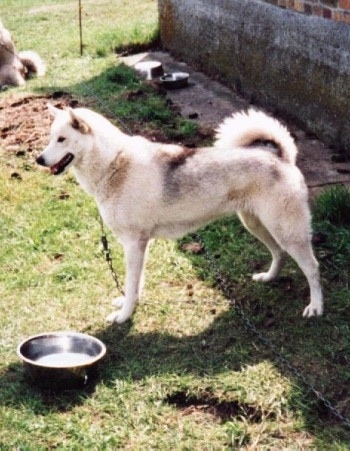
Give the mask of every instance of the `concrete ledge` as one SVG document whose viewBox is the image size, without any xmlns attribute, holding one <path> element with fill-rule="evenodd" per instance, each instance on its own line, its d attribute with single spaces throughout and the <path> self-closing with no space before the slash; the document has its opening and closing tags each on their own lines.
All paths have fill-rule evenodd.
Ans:
<svg viewBox="0 0 350 451">
<path fill-rule="evenodd" d="M 328 144 L 346 151 L 350 156 L 350 26 L 316 17 L 304 15 L 255 0 L 162 0 L 158 0 L 161 38 L 164 47 L 179 57 L 213 76 L 217 76 L 228 85 L 249 99 L 252 103 L 269 108 L 280 114 L 289 116 L 314 133 Z"/>
</svg>

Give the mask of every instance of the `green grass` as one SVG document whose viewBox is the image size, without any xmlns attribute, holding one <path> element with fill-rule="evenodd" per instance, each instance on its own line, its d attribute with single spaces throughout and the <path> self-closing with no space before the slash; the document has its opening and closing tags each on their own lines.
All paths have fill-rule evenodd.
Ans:
<svg viewBox="0 0 350 451">
<path fill-rule="evenodd" d="M 350 226 L 350 191 L 349 187 L 343 186 L 333 186 L 325 190 L 318 196 L 318 200 L 314 210 L 314 215 L 316 219 L 326 220 L 336 226 L 341 226 L 345 227 Z"/>
<path fill-rule="evenodd" d="M 88 106 L 94 107 L 112 118 L 126 119 L 130 128 L 136 132 L 140 131 L 139 122 L 144 123 L 143 129 L 158 130 L 161 126 L 163 139 L 192 139 L 197 131 L 197 126 L 170 112 L 165 97 L 151 86 L 143 83 L 137 78 L 135 72 L 120 61 L 113 50 L 129 48 L 146 49 L 158 42 L 157 0 L 135 1 L 82 1 L 83 57 L 80 56 L 80 39 L 78 15 L 78 1 L 68 0 L 48 2 L 37 1 L 23 2 L 6 0 L 2 4 L 2 19 L 11 32 L 18 51 L 26 49 L 35 49 L 43 58 L 47 67 L 47 73 L 45 77 L 33 79 L 29 85 L 14 90 L 19 93 L 26 93 L 28 89 L 39 94 L 51 94 L 58 91 L 69 92 Z"/>
<path fill-rule="evenodd" d="M 144 297 L 131 321 L 121 326 L 106 324 L 105 318 L 111 311 L 110 302 L 118 293 L 102 255 L 97 211 L 92 199 L 85 195 L 72 176 L 51 177 L 35 165 L 34 156 L 39 148 L 17 155 L 0 143 L 0 238 L 2 245 L 0 257 L 0 449 L 196 449 L 348 449 L 350 431 L 334 418 L 311 393 L 243 323 L 237 311 L 223 295 L 205 256 L 184 251 L 184 245 L 197 239 L 190 235 L 177 243 L 157 240 L 150 249 Z M 175 140 L 195 136 L 196 129 L 169 110 L 165 99 L 151 87 L 141 82 L 109 51 L 117 46 L 148 45 L 157 33 L 156 1 L 84 1 L 84 56 L 80 58 L 77 28 L 77 1 L 2 1 L 2 21 L 14 32 L 18 48 L 36 48 L 48 63 L 48 74 L 44 78 L 31 80 L 27 85 L 1 94 L 1 99 L 34 94 L 49 95 L 56 91 L 66 91 L 81 103 L 104 113 L 116 121 L 120 118 L 137 131 L 147 135 L 156 133 Z M 290 260 L 280 278 L 271 284 L 262 285 L 251 282 L 251 273 L 267 266 L 269 257 L 264 249 L 246 232 L 235 218 L 222 220 L 200 231 L 207 248 L 227 280 L 233 295 L 232 301 L 242 306 L 249 321 L 319 390 L 346 415 L 350 416 L 349 385 L 349 303 L 350 229 L 330 220 L 322 197 L 315 207 L 317 213 L 314 228 L 318 238 L 316 253 L 320 262 L 326 302 L 325 317 L 302 319 L 301 314 L 309 296 L 306 280 Z M 17 344 L 27 336 L 46 331 L 68 329 L 94 334 L 107 344 L 107 353 L 97 383 L 83 390 L 57 393 L 41 390 L 28 384 L 24 369 L 15 352 Z M 116 269 L 121 278 L 124 274 L 122 251 L 114 238 L 109 234 Z"/>
</svg>

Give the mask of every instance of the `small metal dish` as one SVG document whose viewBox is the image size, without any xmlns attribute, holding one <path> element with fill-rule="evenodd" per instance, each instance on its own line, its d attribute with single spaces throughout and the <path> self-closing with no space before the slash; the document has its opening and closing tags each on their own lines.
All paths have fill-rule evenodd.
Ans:
<svg viewBox="0 0 350 451">
<path fill-rule="evenodd" d="M 148 80 L 153 80 L 151 79 L 157 78 L 163 75 L 164 73 L 163 67 L 161 63 L 157 61 L 141 61 L 143 62 L 136 63 L 134 67 L 137 72 L 142 76 Z"/>
<path fill-rule="evenodd" d="M 172 73 L 168 73 L 159 78 L 161 82 L 167 89 L 177 89 L 186 87 L 188 84 L 189 74 L 185 72 L 174 72 Z"/>
<path fill-rule="evenodd" d="M 96 377 L 98 363 L 106 353 L 106 346 L 98 339 L 86 334 L 74 332 L 51 332 L 32 336 L 21 342 L 17 348 L 17 354 L 23 362 L 30 381 L 36 385 L 43 388 L 81 388 Z"/>
</svg>

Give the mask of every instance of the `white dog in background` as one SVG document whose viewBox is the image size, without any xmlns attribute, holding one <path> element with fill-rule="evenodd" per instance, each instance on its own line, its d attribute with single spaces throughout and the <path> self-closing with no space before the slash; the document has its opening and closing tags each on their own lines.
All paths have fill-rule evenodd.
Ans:
<svg viewBox="0 0 350 451">
<path fill-rule="evenodd" d="M 25 80 L 35 75 L 42 76 L 45 74 L 45 66 L 39 55 L 33 51 L 25 51 L 17 53 L 14 42 L 13 41 L 10 32 L 5 28 L 0 19 L 0 88 L 4 88 L 10 85 L 15 86 L 20 86 L 25 84 Z"/>
<path fill-rule="evenodd" d="M 268 247 L 272 255 L 272 263 L 268 271 L 253 276 L 253 280 L 266 282 L 275 278 L 282 267 L 286 252 L 296 261 L 308 280 L 311 300 L 302 315 L 309 317 L 323 314 L 323 304 L 318 265 L 311 246 L 311 222 L 307 189 L 303 176 L 295 164 L 297 149 L 289 131 L 277 121 L 261 112 L 250 110 L 246 113 L 238 113 L 225 120 L 218 130 L 215 147 L 191 149 L 176 145 L 155 143 L 139 136 L 129 136 L 123 133 L 104 117 L 90 110 L 84 108 L 61 110 L 49 105 L 49 110 L 54 117 L 49 144 L 38 158 L 36 163 L 50 168 L 52 174 L 61 174 L 71 167 L 82 188 L 94 197 L 103 220 L 119 238 L 124 248 L 126 267 L 125 297 L 117 298 L 113 304 L 118 307 L 107 319 L 111 322 L 122 323 L 131 317 L 141 294 L 145 257 L 148 244 L 152 238 L 178 238 L 218 218 L 237 212 L 245 227 Z M 263 145 L 262 140 L 274 143 L 274 150 Z"/>
</svg>

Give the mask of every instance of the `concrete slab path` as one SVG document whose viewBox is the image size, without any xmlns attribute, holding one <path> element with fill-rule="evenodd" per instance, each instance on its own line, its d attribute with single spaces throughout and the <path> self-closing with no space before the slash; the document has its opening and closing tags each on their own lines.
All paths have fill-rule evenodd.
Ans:
<svg viewBox="0 0 350 451">
<path fill-rule="evenodd" d="M 189 82 L 186 88 L 171 90 L 167 90 L 167 95 L 176 106 L 184 117 L 188 118 L 203 127 L 215 129 L 222 120 L 234 112 L 252 107 L 247 100 L 238 95 L 227 87 L 196 70 L 189 65 L 175 59 L 167 52 L 154 51 L 121 58 L 124 63 L 131 66 L 143 61 L 158 61 L 162 63 L 165 72 L 180 71 L 190 73 Z M 350 185 L 350 161 L 340 161 L 341 157 L 319 140 L 313 137 L 289 121 L 284 121 L 296 139 L 299 150 L 297 163 L 305 177 L 311 193 L 325 186 L 335 184 L 345 184 Z"/>
</svg>

